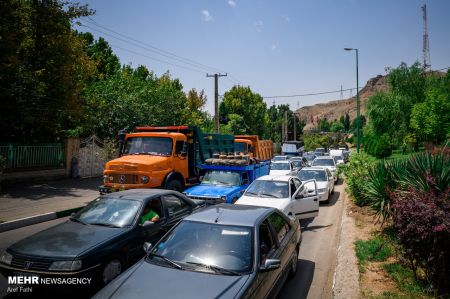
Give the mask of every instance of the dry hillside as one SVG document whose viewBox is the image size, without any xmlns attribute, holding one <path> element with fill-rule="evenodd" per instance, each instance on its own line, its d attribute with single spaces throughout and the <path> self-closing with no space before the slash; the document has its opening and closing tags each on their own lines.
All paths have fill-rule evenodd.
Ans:
<svg viewBox="0 0 450 299">
<path fill-rule="evenodd" d="M 306 106 L 299 109 L 296 112 L 299 118 L 306 120 L 306 125 L 304 129 L 308 130 L 315 126 L 320 118 L 326 117 L 327 119 L 332 121 L 340 119 L 341 115 L 349 114 L 351 121 L 356 117 L 356 95 L 353 97 L 348 99 L 331 101 L 327 103 L 322 103 L 311 106 Z M 386 91 L 388 87 L 387 88 L 386 76 L 379 75 L 370 79 L 369 79 L 366 85 L 360 90 L 361 108 L 361 113 L 365 113 L 368 98 L 377 92 L 382 91 Z"/>
</svg>

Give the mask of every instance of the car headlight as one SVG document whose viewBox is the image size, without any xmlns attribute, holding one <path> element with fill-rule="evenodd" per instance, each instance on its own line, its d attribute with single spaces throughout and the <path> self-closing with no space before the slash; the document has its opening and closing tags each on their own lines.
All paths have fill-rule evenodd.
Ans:
<svg viewBox="0 0 450 299">
<path fill-rule="evenodd" d="M 81 269 L 82 265 L 82 261 L 80 260 L 74 260 L 72 261 L 56 261 L 51 264 L 49 268 L 49 270 L 54 271 L 75 271 Z"/>
<path fill-rule="evenodd" d="M 13 257 L 12 255 L 5 251 L 3 251 L 1 256 L 0 257 L 0 262 L 5 264 L 10 265 L 12 261 Z"/>
<path fill-rule="evenodd" d="M 327 191 L 327 188 L 321 188 L 323 189 L 318 189 L 318 193 L 323 193 Z"/>
<path fill-rule="evenodd" d="M 144 176 L 141 177 L 141 183 L 143 184 L 147 184 L 149 181 L 149 177 L 144 175 Z"/>
</svg>

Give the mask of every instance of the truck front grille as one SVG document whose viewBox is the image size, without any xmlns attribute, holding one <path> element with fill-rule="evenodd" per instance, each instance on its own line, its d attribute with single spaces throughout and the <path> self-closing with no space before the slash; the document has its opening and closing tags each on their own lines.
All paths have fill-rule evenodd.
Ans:
<svg viewBox="0 0 450 299">
<path fill-rule="evenodd" d="M 199 200 L 203 200 L 208 204 L 217 204 L 222 203 L 225 201 L 220 198 L 205 197 L 193 196 L 188 196 L 189 198 Z"/>
<path fill-rule="evenodd" d="M 123 184 L 135 184 L 139 183 L 138 178 L 138 176 L 133 174 L 111 174 L 108 176 L 113 178 L 112 182 L 110 179 L 109 181 L 110 183 Z"/>
</svg>

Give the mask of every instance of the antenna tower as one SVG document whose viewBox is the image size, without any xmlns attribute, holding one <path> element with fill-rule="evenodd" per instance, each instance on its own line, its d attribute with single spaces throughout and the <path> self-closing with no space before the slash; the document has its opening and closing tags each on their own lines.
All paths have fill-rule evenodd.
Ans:
<svg viewBox="0 0 450 299">
<path fill-rule="evenodd" d="M 427 15 L 426 6 L 425 4 L 421 7 L 423 14 L 423 67 L 424 71 L 428 71 L 431 70 L 430 56 L 429 43 L 428 29 L 427 22 Z"/>
</svg>

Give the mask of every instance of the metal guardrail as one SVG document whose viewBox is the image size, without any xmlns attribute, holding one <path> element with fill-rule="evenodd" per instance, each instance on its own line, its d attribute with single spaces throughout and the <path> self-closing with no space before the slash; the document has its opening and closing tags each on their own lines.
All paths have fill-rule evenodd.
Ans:
<svg viewBox="0 0 450 299">
<path fill-rule="evenodd" d="M 0 145 L 0 156 L 5 157 L 5 166 L 6 170 L 11 170 L 27 168 L 59 167 L 64 166 L 63 158 L 64 160 L 63 145 L 61 144 L 46 144 L 29 146 L 31 145 L 17 145 L 9 144 L 9 145 Z"/>
</svg>

